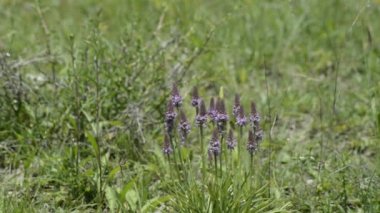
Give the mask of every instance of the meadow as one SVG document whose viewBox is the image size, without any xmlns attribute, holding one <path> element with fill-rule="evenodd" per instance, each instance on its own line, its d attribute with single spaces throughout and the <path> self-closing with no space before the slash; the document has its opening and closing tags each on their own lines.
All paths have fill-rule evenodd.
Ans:
<svg viewBox="0 0 380 213">
<path fill-rule="evenodd" d="M 1 0 L 0 8 L 0 212 L 375 212 L 380 212 L 380 26 L 380 0 L 196 0 L 187 1 L 171 0 L 53 0 Z M 240 109 L 233 115 L 236 106 L 244 106 L 244 112 Z M 210 108 L 216 110 L 213 118 Z M 215 107 L 209 107 L 212 99 Z"/>
</svg>

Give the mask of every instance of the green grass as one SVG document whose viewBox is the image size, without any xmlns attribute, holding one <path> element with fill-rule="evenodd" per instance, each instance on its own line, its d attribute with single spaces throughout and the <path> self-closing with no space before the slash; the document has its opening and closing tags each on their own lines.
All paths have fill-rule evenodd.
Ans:
<svg viewBox="0 0 380 213">
<path fill-rule="evenodd" d="M 0 212 L 84 212 L 100 211 L 131 212 L 222 212 L 229 208 L 230 212 L 266 211 L 331 212 L 380 212 L 380 43 L 379 36 L 380 0 L 281 0 L 194 1 L 156 0 L 100 1 L 92 0 L 40 1 L 4 0 L 0 2 L 0 164 Z M 257 165 L 253 179 L 236 170 L 237 174 L 215 179 L 212 171 L 207 171 L 206 181 L 198 178 L 200 160 L 197 129 L 193 122 L 194 111 L 189 107 L 192 86 L 198 86 L 201 95 L 208 102 L 210 96 L 217 96 L 222 86 L 229 113 L 236 93 L 242 94 L 242 103 L 247 107 L 251 100 L 255 101 L 261 114 L 265 138 L 253 160 Z M 164 132 L 164 115 L 171 85 L 175 81 L 179 82 L 180 90 L 185 99 L 185 110 L 193 127 L 189 137 L 192 145 L 182 149 L 184 159 L 190 161 L 186 178 L 173 177 L 173 169 L 161 151 Z M 209 142 L 212 129 L 209 125 L 205 130 L 205 143 Z"/>
</svg>

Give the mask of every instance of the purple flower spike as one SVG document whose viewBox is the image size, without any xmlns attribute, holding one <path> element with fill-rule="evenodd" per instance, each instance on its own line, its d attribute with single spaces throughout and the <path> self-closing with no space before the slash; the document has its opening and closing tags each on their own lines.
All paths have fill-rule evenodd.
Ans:
<svg viewBox="0 0 380 213">
<path fill-rule="evenodd" d="M 218 131 L 216 128 L 213 132 L 212 137 L 210 141 L 209 147 L 208 152 L 209 150 L 209 154 L 214 154 L 212 155 L 216 156 L 220 154 L 220 144 Z"/>
<path fill-rule="evenodd" d="M 256 104 L 253 102 L 251 102 L 251 109 L 250 120 L 253 127 L 257 127 L 259 125 L 260 117 L 260 116 L 256 109 Z"/>
<path fill-rule="evenodd" d="M 182 105 L 182 98 L 179 93 L 179 91 L 177 86 L 178 85 L 174 83 L 172 89 L 172 94 L 171 98 L 174 106 L 178 108 L 179 107 Z"/>
<path fill-rule="evenodd" d="M 164 141 L 163 148 L 162 150 L 165 155 L 170 155 L 173 151 L 173 150 L 171 146 L 169 137 L 166 133 L 165 136 Z"/>
<path fill-rule="evenodd" d="M 222 99 L 218 99 L 216 109 L 217 107 L 217 114 L 215 120 L 216 121 L 219 132 L 222 133 L 224 130 L 226 126 L 226 122 L 227 122 L 229 117 L 228 116 L 225 109 L 224 101 Z"/>
<path fill-rule="evenodd" d="M 215 121 L 216 120 L 217 112 L 215 104 L 215 101 L 213 97 L 210 100 L 210 105 L 208 113 L 209 116 L 211 121 Z"/>
<path fill-rule="evenodd" d="M 258 147 L 257 140 L 256 142 L 254 134 L 251 129 L 250 131 L 249 129 L 248 140 L 247 148 L 248 152 L 252 155 L 257 149 Z"/>
<path fill-rule="evenodd" d="M 236 139 L 234 138 L 233 131 L 234 130 L 230 129 L 227 139 L 227 147 L 229 150 L 233 150 L 236 147 L 237 143 Z"/>
<path fill-rule="evenodd" d="M 226 112 L 225 107 L 224 100 L 222 99 L 218 99 L 216 109 L 217 111 L 216 120 L 219 124 L 219 122 L 224 122 L 228 121 L 228 116 Z"/>
<path fill-rule="evenodd" d="M 191 103 L 193 107 L 199 107 L 201 99 L 200 99 L 197 87 L 194 87 L 192 93 L 192 99 Z"/>
<path fill-rule="evenodd" d="M 180 116 L 179 129 L 186 133 L 187 135 L 190 131 L 190 125 L 187 120 L 187 118 L 184 112 L 181 109 Z"/>
<path fill-rule="evenodd" d="M 235 96 L 235 100 L 233 108 L 233 114 L 235 117 L 235 118 L 239 115 L 240 105 L 240 98 L 239 94 L 236 94 Z"/>
<path fill-rule="evenodd" d="M 174 120 L 176 116 L 176 112 L 174 110 L 174 106 L 172 101 L 169 101 L 167 105 L 167 110 L 165 114 L 165 119 L 166 121 L 170 120 Z"/>
<path fill-rule="evenodd" d="M 207 116 L 206 107 L 203 101 L 201 100 L 200 99 L 199 109 L 195 119 L 196 124 L 199 126 L 204 126 L 206 124 L 207 120 Z"/>
<path fill-rule="evenodd" d="M 181 110 L 180 115 L 180 120 L 179 125 L 178 127 L 181 138 L 181 142 L 184 143 L 186 139 L 188 134 L 189 134 L 191 128 L 190 125 L 187 120 L 185 113 Z"/>
<path fill-rule="evenodd" d="M 171 101 L 169 101 L 167 106 L 167 110 L 165 114 L 165 126 L 168 133 L 171 134 L 172 131 L 174 126 L 174 121 L 176 116 L 176 112 L 174 110 L 173 102 Z"/>
<path fill-rule="evenodd" d="M 244 113 L 244 109 L 243 106 L 240 106 L 239 109 L 239 113 L 236 119 L 236 121 L 237 125 L 241 127 L 246 125 L 247 121 L 247 119 Z"/>
</svg>

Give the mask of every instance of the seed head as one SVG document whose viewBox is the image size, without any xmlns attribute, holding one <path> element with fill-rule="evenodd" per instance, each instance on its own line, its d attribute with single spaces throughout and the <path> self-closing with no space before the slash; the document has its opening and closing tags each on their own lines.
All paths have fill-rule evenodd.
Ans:
<svg viewBox="0 0 380 213">
<path fill-rule="evenodd" d="M 238 116 L 240 107 L 240 96 L 241 95 L 237 94 L 236 93 L 235 98 L 233 109 L 233 114 L 236 118 Z"/>
<path fill-rule="evenodd" d="M 210 118 L 211 121 L 215 121 L 217 116 L 217 112 L 215 104 L 215 101 L 213 97 L 210 100 L 210 104 L 208 114 Z"/>
<path fill-rule="evenodd" d="M 178 127 L 181 138 L 181 142 L 184 143 L 186 139 L 188 134 L 189 134 L 191 127 L 187 120 L 185 113 L 181 110 L 180 113 L 180 121 Z"/>
<path fill-rule="evenodd" d="M 172 94 L 171 98 L 174 106 L 178 108 L 179 107 L 182 105 L 182 100 L 183 100 L 179 93 L 179 91 L 177 86 L 178 85 L 174 83 L 172 89 Z"/>
<path fill-rule="evenodd" d="M 199 107 L 199 106 L 201 99 L 200 99 L 197 87 L 194 87 L 192 93 L 192 99 L 191 103 L 193 107 Z"/>
<path fill-rule="evenodd" d="M 233 131 L 234 130 L 230 129 L 227 139 L 227 147 L 229 150 L 233 150 L 236 146 L 237 142 L 235 138 L 234 139 Z"/>
<path fill-rule="evenodd" d="M 164 154 L 169 155 L 173 152 L 173 150 L 171 146 L 170 141 L 168 134 L 165 134 L 163 148 L 162 150 Z"/>
<path fill-rule="evenodd" d="M 226 126 L 226 122 L 227 122 L 229 117 L 228 116 L 225 109 L 225 105 L 223 99 L 218 99 L 216 107 L 217 109 L 217 114 L 215 120 L 216 121 L 219 132 L 222 133 L 224 130 Z"/>
<path fill-rule="evenodd" d="M 253 102 L 251 102 L 251 108 L 250 121 L 252 126 L 254 127 L 259 125 L 260 120 L 260 116 L 258 112 L 257 113 L 256 104 Z"/>
<path fill-rule="evenodd" d="M 209 154 L 214 154 L 212 155 L 216 156 L 220 154 L 220 144 L 218 131 L 216 128 L 213 132 L 212 137 L 210 141 L 209 147 L 208 152 L 209 150 Z"/>
<path fill-rule="evenodd" d="M 222 99 L 218 99 L 216 107 L 217 113 L 216 120 L 218 123 L 221 122 L 226 122 L 228 120 L 228 116 L 226 112 L 225 107 L 224 100 Z"/>
<path fill-rule="evenodd" d="M 167 108 L 167 110 L 165 114 L 165 126 L 168 133 L 171 134 L 172 131 L 174 126 L 174 122 L 176 115 L 176 111 L 175 113 L 173 103 L 172 101 L 168 101 Z"/>
<path fill-rule="evenodd" d="M 247 121 L 247 119 L 244 113 L 244 109 L 243 106 L 240 106 L 239 108 L 239 112 L 236 118 L 236 121 L 237 125 L 241 127 L 246 125 Z"/>
<path fill-rule="evenodd" d="M 207 116 L 206 107 L 203 101 L 201 100 L 198 102 L 200 103 L 199 106 L 199 110 L 197 110 L 196 120 L 195 118 L 195 120 L 197 125 L 200 126 L 204 126 L 207 121 Z"/>
<path fill-rule="evenodd" d="M 248 141 L 247 148 L 248 152 L 252 155 L 257 149 L 258 147 L 257 140 L 256 142 L 254 134 L 252 130 L 249 130 L 248 137 Z"/>
</svg>

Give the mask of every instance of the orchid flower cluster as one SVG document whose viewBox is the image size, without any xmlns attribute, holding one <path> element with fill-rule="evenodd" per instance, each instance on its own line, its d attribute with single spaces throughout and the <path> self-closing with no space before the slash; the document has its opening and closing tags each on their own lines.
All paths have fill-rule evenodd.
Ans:
<svg viewBox="0 0 380 213">
<path fill-rule="evenodd" d="M 207 151 L 209 158 L 217 158 L 221 153 L 224 146 L 230 151 L 233 151 L 237 146 L 241 146 L 245 143 L 246 149 L 251 156 L 256 152 L 263 137 L 263 132 L 260 126 L 260 116 L 257 110 L 255 102 L 251 102 L 251 111 L 249 115 L 245 114 L 244 108 L 240 101 L 240 96 L 236 94 L 232 110 L 232 119 L 227 113 L 224 99 L 220 98 L 210 97 L 208 111 L 206 108 L 205 102 L 199 95 L 197 87 L 194 87 L 192 91 L 191 105 L 195 108 L 196 114 L 194 120 L 195 125 L 200 129 L 201 137 L 205 128 L 209 128 L 212 132 Z M 168 156 L 172 154 L 177 149 L 181 146 L 174 146 L 173 139 L 177 134 L 182 146 L 185 144 L 191 130 L 191 126 L 184 111 L 182 106 L 184 103 L 183 98 L 180 94 L 177 84 L 173 84 L 170 100 L 168 101 L 165 116 L 165 134 L 163 146 L 163 153 Z M 246 141 L 242 140 L 238 142 L 233 133 L 239 128 L 241 135 L 245 126 L 248 126 L 248 137 Z M 227 132 L 228 124 L 229 122 L 230 124 L 229 130 Z"/>
</svg>

